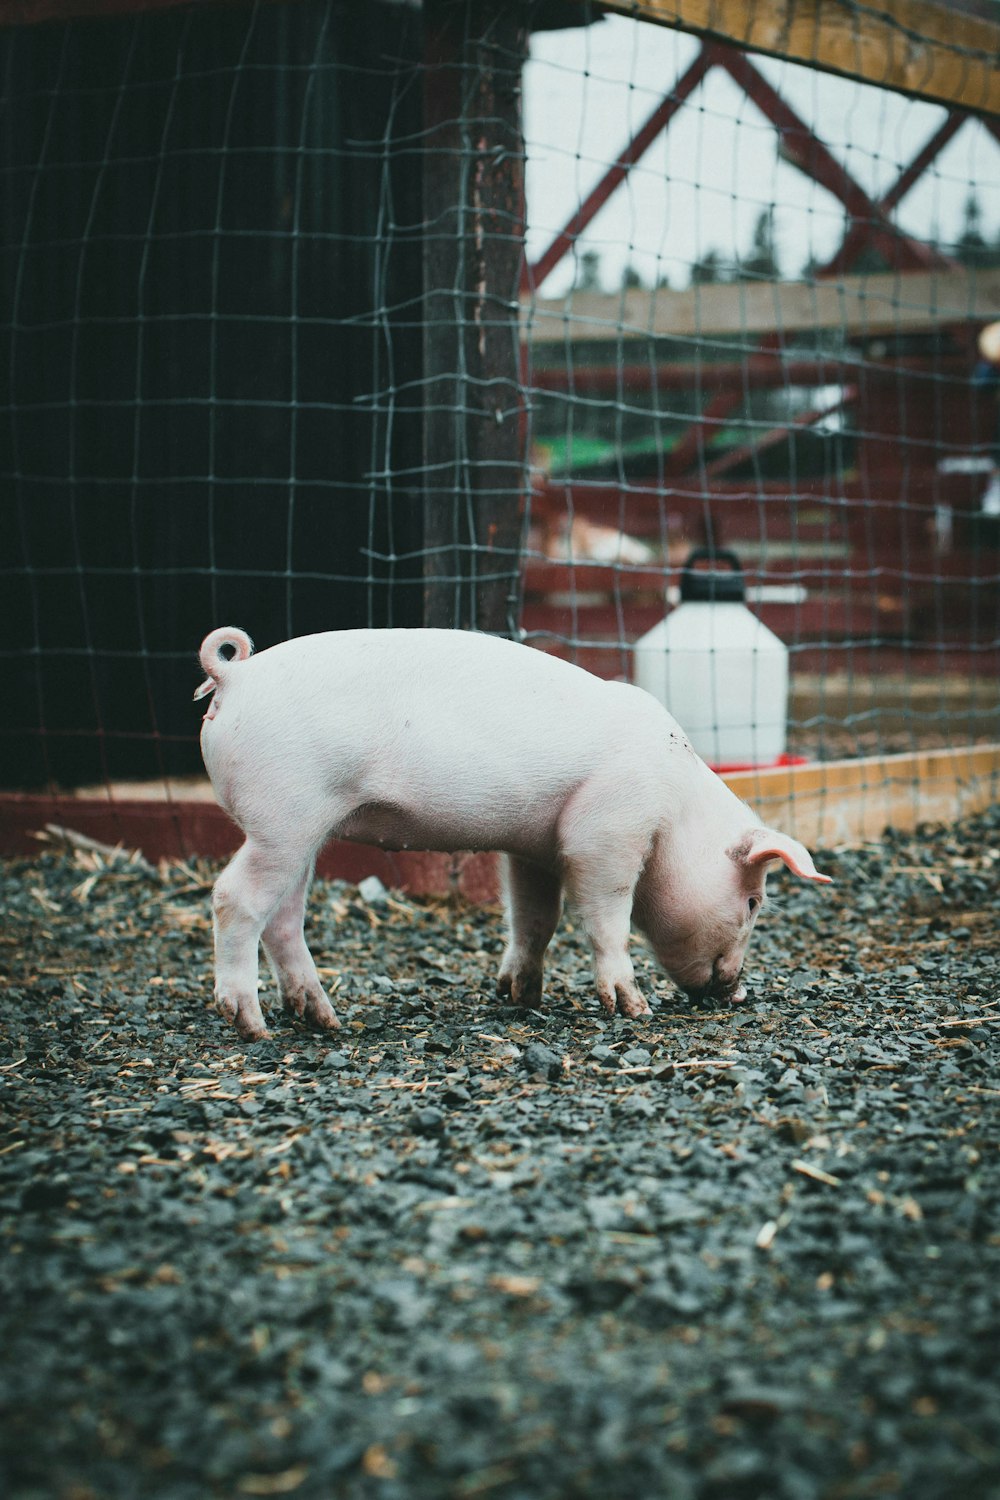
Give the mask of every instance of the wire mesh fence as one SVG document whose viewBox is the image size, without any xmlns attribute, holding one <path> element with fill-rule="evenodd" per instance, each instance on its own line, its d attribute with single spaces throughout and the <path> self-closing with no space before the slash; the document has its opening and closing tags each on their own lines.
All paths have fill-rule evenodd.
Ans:
<svg viewBox="0 0 1000 1500">
<path fill-rule="evenodd" d="M 414 311 L 421 297 L 419 249 L 399 246 L 420 224 L 419 178 L 409 162 L 420 138 L 414 19 L 408 11 L 374 7 L 372 14 L 310 4 L 290 7 L 204 7 L 4 31 L 4 296 L 8 343 L 4 468 L 7 594 L 4 650 L 14 677 L 14 710 L 5 738 L 17 780 L 97 781 L 196 767 L 189 685 L 192 651 L 207 622 L 244 619 L 263 644 L 325 625 L 419 623 L 406 568 L 381 559 L 411 552 L 419 434 L 411 436 L 420 341 Z"/>
<path fill-rule="evenodd" d="M 676 597 L 677 569 L 694 546 L 732 549 L 743 562 L 751 608 L 788 645 L 792 690 L 789 744 L 810 757 L 862 753 L 996 735 L 998 622 L 995 374 L 976 343 L 998 302 L 996 188 L 1000 159 L 995 120 L 617 17 L 588 32 L 536 40 L 528 89 L 530 346 L 537 524 L 526 579 L 525 624 L 576 641 L 597 670 L 633 671 L 633 642 L 662 616 L 664 572 Z M 607 149 L 607 120 L 618 119 L 617 155 Z"/>
<path fill-rule="evenodd" d="M 781 57 L 740 49 L 733 40 L 782 50 L 754 28 L 780 5 L 740 7 L 740 31 L 724 7 L 648 6 L 666 25 L 569 3 L 296 4 L 109 9 L 0 28 L 3 388 L 3 787 L 62 789 L 198 771 L 195 647 L 213 625 L 243 624 L 260 646 L 318 629 L 427 624 L 513 633 L 609 677 L 636 678 L 636 643 L 675 621 L 686 561 L 698 548 L 744 584 L 743 610 L 780 645 L 788 687 L 780 712 L 784 757 L 817 759 L 1000 740 L 1000 488 L 997 421 L 999 352 L 985 332 L 1000 313 L 1000 119 L 985 69 L 996 28 L 963 10 L 947 39 L 927 36 L 920 77 L 887 46 L 873 71 L 871 47 L 834 48 L 846 15 L 857 41 L 886 18 L 879 6 L 832 4 L 807 53 L 790 25 Z M 758 731 L 769 680 L 757 634 L 738 673 L 746 742 L 709 757 L 722 764 L 771 762 Z M 712 594 L 697 602 L 706 701 L 721 715 L 714 665 L 730 647 Z M 896 7 L 890 24 L 911 29 L 917 9 Z"/>
</svg>

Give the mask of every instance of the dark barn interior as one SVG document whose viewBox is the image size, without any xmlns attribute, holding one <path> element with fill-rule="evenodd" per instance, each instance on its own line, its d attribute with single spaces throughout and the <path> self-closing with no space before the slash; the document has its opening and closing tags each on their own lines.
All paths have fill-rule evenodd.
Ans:
<svg viewBox="0 0 1000 1500">
<path fill-rule="evenodd" d="M 2 784 L 83 783 L 197 770 L 199 710 L 189 702 L 195 649 L 210 627 L 243 623 L 261 646 L 310 630 L 420 622 L 419 540 L 420 431 L 412 410 L 420 372 L 420 328 L 412 309 L 421 292 L 419 90 L 414 81 L 418 15 L 405 5 L 196 7 L 0 30 L 4 82 L 0 211 L 7 227 L 0 279 L 0 319 L 14 330 L 0 378 L 9 418 L 2 428 L 0 466 L 13 478 L 3 511 L 6 586 L 0 596 L 0 635 L 6 672 Z"/>
</svg>

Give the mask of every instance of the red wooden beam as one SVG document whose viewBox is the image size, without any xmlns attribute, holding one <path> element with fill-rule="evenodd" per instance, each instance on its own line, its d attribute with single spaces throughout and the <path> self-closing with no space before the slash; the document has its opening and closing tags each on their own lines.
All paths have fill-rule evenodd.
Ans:
<svg viewBox="0 0 1000 1500">
<path fill-rule="evenodd" d="M 776 445 L 787 438 L 795 429 L 807 427 L 842 408 L 856 398 L 857 390 L 852 386 L 846 386 L 836 400 L 824 406 L 799 414 L 789 422 L 770 429 L 759 437 L 707 463 L 702 472 L 705 478 L 717 477 L 753 458 L 756 454 Z"/>
<path fill-rule="evenodd" d="M 545 251 L 532 266 L 525 268 L 522 291 L 536 291 L 581 235 L 615 190 L 626 178 L 631 168 L 642 156 L 702 80 L 711 65 L 704 47 L 690 66 L 677 82 L 672 92 L 665 97 Z"/>
<path fill-rule="evenodd" d="M 877 205 L 885 214 L 896 206 L 969 117 L 958 110 L 949 113 L 942 125 L 934 133 L 889 190 L 879 200 Z M 823 277 L 843 274 L 852 265 L 867 241 L 869 225 L 856 220 L 846 235 L 837 254 L 816 274 Z"/>
<path fill-rule="evenodd" d="M 36 854 L 48 846 L 34 836 L 51 823 L 108 843 L 139 849 L 151 861 L 204 857 L 221 862 L 241 845 L 243 836 L 217 805 L 201 800 L 160 801 L 151 799 L 62 797 L 55 795 L 0 792 L 0 856 Z M 317 860 L 317 873 L 326 878 L 357 882 L 374 873 L 389 887 L 418 895 L 446 895 L 456 892 L 473 901 L 496 901 L 500 888 L 495 854 L 446 854 L 418 851 L 389 852 L 370 846 L 332 840 L 325 845 Z"/>
<path fill-rule="evenodd" d="M 677 444 L 664 457 L 665 472 L 670 475 L 680 475 L 696 465 L 699 455 L 703 453 L 718 425 L 741 404 L 744 394 L 743 387 L 717 392 L 709 401 L 698 418 L 688 426 Z"/>
<path fill-rule="evenodd" d="M 903 638 L 906 615 L 904 595 L 887 596 L 876 608 L 867 589 L 861 598 L 844 595 L 834 599 L 823 593 L 802 603 L 778 604 L 754 604 L 754 613 L 788 643 L 796 646 L 801 642 L 853 642 L 859 648 L 870 648 L 890 640 Z M 597 645 L 601 643 L 620 649 L 623 643 L 637 638 L 663 618 L 666 599 L 662 596 L 629 606 L 626 627 L 622 630 L 620 603 L 612 599 L 604 603 L 572 607 L 528 599 L 524 609 L 524 629 L 529 632 L 543 632 L 584 644 Z M 600 675 L 615 676 L 621 670 L 617 663 L 608 662 L 609 669 Z M 989 653 L 992 662 L 997 653 Z"/>
<path fill-rule="evenodd" d="M 913 268 L 927 269 L 947 264 L 940 254 L 899 231 L 791 107 L 766 80 L 744 53 L 718 44 L 710 44 L 705 50 L 711 54 L 711 61 L 724 68 L 778 130 L 788 159 L 839 199 L 855 221 L 870 221 L 868 237 L 878 245 L 890 265 L 908 265 Z"/>
<path fill-rule="evenodd" d="M 774 88 L 766 81 L 745 53 L 720 43 L 705 43 L 694 61 L 618 157 L 536 262 L 523 272 L 522 291 L 536 291 L 572 247 L 631 170 L 713 66 L 722 66 L 778 130 L 788 159 L 842 201 L 855 222 L 836 259 L 839 263 L 850 241 L 853 255 L 868 240 L 878 245 L 889 264 L 925 269 L 951 263 L 945 256 L 900 231 L 888 217 L 888 212 L 905 193 L 966 117 L 955 110 L 882 201 L 874 202 Z"/>
</svg>

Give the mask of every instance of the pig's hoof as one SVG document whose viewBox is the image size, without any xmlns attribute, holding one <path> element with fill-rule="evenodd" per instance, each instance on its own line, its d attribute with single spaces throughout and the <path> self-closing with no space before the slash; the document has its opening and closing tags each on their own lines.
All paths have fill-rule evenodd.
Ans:
<svg viewBox="0 0 1000 1500">
<path fill-rule="evenodd" d="M 341 1024 L 329 1001 L 324 998 L 324 1004 L 309 1004 L 306 1009 L 305 1018 L 306 1024 L 317 1030 L 340 1030 Z"/>
<path fill-rule="evenodd" d="M 633 996 L 619 996 L 618 1005 L 619 1012 L 624 1016 L 630 1018 L 648 1017 L 652 1015 L 652 1010 L 648 1002 L 640 992 Z"/>
<path fill-rule="evenodd" d="M 216 995 L 216 1005 L 219 1013 L 234 1026 L 237 1033 L 243 1040 L 252 1041 L 266 1039 L 269 1034 L 258 1003 L 255 999 L 251 1002 L 224 995 Z"/>
<path fill-rule="evenodd" d="M 235 1015 L 235 1028 L 239 1036 L 244 1040 L 253 1042 L 268 1039 L 270 1035 L 262 1016 L 249 1015 L 241 1010 Z"/>
<path fill-rule="evenodd" d="M 270 1034 L 266 1027 L 260 1028 L 250 1028 L 244 1029 L 237 1025 L 237 1030 L 242 1039 L 251 1042 L 255 1042 L 270 1039 Z"/>
<path fill-rule="evenodd" d="M 319 988 L 304 987 L 282 994 L 284 1009 L 298 1018 L 311 1028 L 319 1030 L 332 1030 L 340 1028 L 340 1022 L 326 994 Z"/>
<path fill-rule="evenodd" d="M 652 1015 L 651 1008 L 642 993 L 634 984 L 620 982 L 599 992 L 600 1004 L 607 1015 L 613 1016 L 616 1012 L 624 1017 L 633 1019 Z"/>
<path fill-rule="evenodd" d="M 223 1018 L 231 1023 L 235 1023 L 238 1015 L 239 1009 L 237 1000 L 217 993 L 215 997 L 216 1009 Z"/>
<path fill-rule="evenodd" d="M 496 982 L 496 990 L 499 997 L 509 999 L 513 1005 L 525 1008 L 537 1008 L 541 1003 L 543 988 L 543 974 L 541 969 L 526 969 L 524 970 L 501 970 Z"/>
</svg>

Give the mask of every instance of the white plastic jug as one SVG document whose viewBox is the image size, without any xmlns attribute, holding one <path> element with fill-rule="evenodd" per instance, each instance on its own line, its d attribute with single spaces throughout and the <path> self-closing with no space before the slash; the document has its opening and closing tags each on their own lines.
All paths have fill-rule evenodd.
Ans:
<svg viewBox="0 0 1000 1500">
<path fill-rule="evenodd" d="M 697 548 L 688 558 L 681 575 L 681 604 L 634 644 L 634 682 L 654 695 L 681 724 L 698 753 L 713 767 L 774 764 L 784 753 L 786 745 L 788 688 L 788 647 L 746 607 L 743 575 L 739 559 L 731 552 Z M 695 563 L 708 559 L 713 564 L 726 563 L 729 571 L 696 569 Z"/>
</svg>

